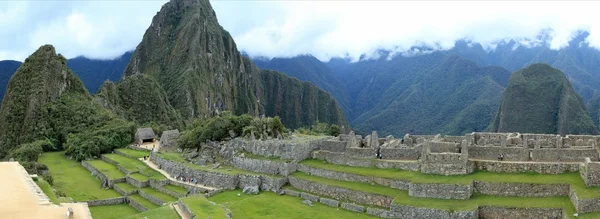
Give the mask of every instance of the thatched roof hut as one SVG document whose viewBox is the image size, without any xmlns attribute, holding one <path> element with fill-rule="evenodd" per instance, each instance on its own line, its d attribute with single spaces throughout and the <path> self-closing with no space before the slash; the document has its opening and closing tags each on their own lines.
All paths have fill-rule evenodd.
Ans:
<svg viewBox="0 0 600 219">
<path fill-rule="evenodd" d="M 140 144 L 146 142 L 154 142 L 155 140 L 155 134 L 152 128 L 138 128 L 135 134 L 135 141 Z"/>
</svg>

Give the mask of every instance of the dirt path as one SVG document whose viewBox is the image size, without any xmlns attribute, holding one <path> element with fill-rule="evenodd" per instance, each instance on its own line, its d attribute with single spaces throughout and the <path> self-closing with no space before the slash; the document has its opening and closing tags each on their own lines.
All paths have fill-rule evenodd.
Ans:
<svg viewBox="0 0 600 219">
<path fill-rule="evenodd" d="M 159 172 L 169 179 L 169 180 L 195 187 L 211 191 L 214 190 L 218 189 L 216 188 L 210 187 L 196 184 L 185 182 L 179 181 L 172 177 L 170 174 L 163 170 L 158 168 L 158 167 L 156 164 L 149 160 L 145 160 L 142 158 L 140 158 L 140 160 L 150 167 Z"/>
<path fill-rule="evenodd" d="M 173 207 L 180 216 L 183 219 L 192 219 L 185 214 L 179 206 L 179 205 L 175 203 L 176 204 L 172 204 L 171 207 Z"/>
</svg>

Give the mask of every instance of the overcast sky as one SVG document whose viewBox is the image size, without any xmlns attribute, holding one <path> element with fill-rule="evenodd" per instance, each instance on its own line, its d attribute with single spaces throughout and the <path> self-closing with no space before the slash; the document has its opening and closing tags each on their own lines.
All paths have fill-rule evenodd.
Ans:
<svg viewBox="0 0 600 219">
<path fill-rule="evenodd" d="M 312 54 L 325 61 L 331 57 L 346 56 L 356 59 L 362 54 L 369 54 L 379 49 L 389 49 L 401 52 L 415 45 L 427 45 L 442 49 L 451 49 L 455 40 L 466 38 L 481 43 L 486 47 L 493 48 L 493 44 L 505 38 L 532 39 L 542 30 L 552 28 L 550 47 L 557 49 L 566 45 L 576 31 L 585 30 L 591 32 L 587 40 L 592 46 L 600 48 L 600 2 L 539 2 L 504 1 L 496 2 L 483 1 L 453 2 L 361 1 L 231 1 L 219 1 L 211 0 L 212 4 L 222 26 L 231 33 L 239 49 L 253 56 L 286 57 L 302 54 Z M 70 58 L 81 55 L 103 59 L 113 58 L 137 46 L 155 14 L 166 1 L 162 0 L 128 1 L 0 1 L 0 60 L 9 59 L 22 60 L 43 44 L 53 44 L 59 52 Z"/>
</svg>

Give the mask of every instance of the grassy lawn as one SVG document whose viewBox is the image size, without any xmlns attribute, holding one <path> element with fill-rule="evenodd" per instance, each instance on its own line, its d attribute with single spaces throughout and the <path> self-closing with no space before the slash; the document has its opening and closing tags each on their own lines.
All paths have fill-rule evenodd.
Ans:
<svg viewBox="0 0 600 219">
<path fill-rule="evenodd" d="M 131 192 L 135 190 L 136 190 L 138 189 L 134 186 L 126 182 L 121 182 L 123 183 L 117 183 L 113 186 L 116 186 L 123 190 L 127 193 Z"/>
<path fill-rule="evenodd" d="M 187 197 L 181 199 L 195 216 L 194 218 L 205 218 L 222 219 L 226 219 L 225 213 L 227 212 L 221 206 L 215 205 L 211 203 L 203 196 L 199 195 Z M 238 216 L 233 216 L 236 217 Z"/>
<path fill-rule="evenodd" d="M 576 212 L 568 197 L 549 197 L 537 198 L 515 197 L 493 196 L 488 195 L 474 194 L 471 199 L 463 200 L 449 200 L 430 198 L 424 198 L 410 197 L 407 191 L 399 190 L 377 185 L 373 186 L 367 183 L 363 183 L 335 180 L 314 176 L 307 175 L 303 173 L 294 173 L 292 176 L 322 184 L 347 188 L 353 190 L 363 191 L 371 193 L 394 197 L 394 203 L 398 204 L 439 209 L 454 210 L 470 210 L 482 205 L 509 207 L 552 208 L 562 208 L 567 210 L 567 212 Z"/>
<path fill-rule="evenodd" d="M 115 165 L 109 163 L 102 160 L 93 160 L 89 161 L 83 161 L 86 162 L 97 169 L 104 174 L 110 179 L 114 179 L 123 178 L 125 177 L 125 173 L 121 172 Z"/>
<path fill-rule="evenodd" d="M 142 219 L 145 217 L 149 219 L 180 219 L 180 217 L 174 209 L 167 205 L 168 206 L 164 206 L 144 212 L 134 215 L 127 217 L 124 218 L 128 219 Z"/>
<path fill-rule="evenodd" d="M 164 188 L 177 193 L 183 195 L 185 195 L 188 191 L 189 190 L 183 187 L 169 184 L 167 185 L 165 185 Z"/>
<path fill-rule="evenodd" d="M 139 181 L 148 181 L 149 179 L 150 178 L 146 176 L 139 173 L 136 173 L 128 175 L 130 176 L 130 177 Z"/>
<path fill-rule="evenodd" d="M 144 191 L 143 192 L 153 196 L 163 201 L 164 202 L 172 202 L 177 201 L 177 198 L 167 194 L 161 192 L 153 188 L 147 187 L 143 188 L 141 188 L 140 191 Z"/>
<path fill-rule="evenodd" d="M 468 175 L 448 176 L 444 176 L 428 174 L 423 174 L 419 172 L 394 169 L 383 169 L 372 167 L 355 167 L 331 164 L 320 160 L 305 160 L 300 163 L 317 168 L 360 175 L 377 177 L 395 179 L 409 180 L 414 183 L 440 183 L 463 184 L 468 184 L 474 180 L 489 182 L 506 182 L 521 183 L 544 184 L 571 184 L 579 197 L 587 198 L 594 197 L 600 197 L 600 188 L 587 188 L 577 172 L 573 173 L 555 174 L 523 173 L 501 173 L 478 171 Z"/>
<path fill-rule="evenodd" d="M 149 167 L 141 161 L 139 160 L 133 159 L 117 154 L 106 154 L 102 155 L 118 163 L 120 166 L 129 171 L 138 171 L 143 174 L 148 176 L 151 178 L 159 180 L 166 179 L 166 177 L 157 171 Z"/>
<path fill-rule="evenodd" d="M 40 177 L 35 180 L 36 183 L 42 190 L 53 204 L 58 204 L 60 203 L 50 184 L 44 180 Z"/>
<path fill-rule="evenodd" d="M 86 169 L 77 161 L 66 159 L 63 152 L 49 152 L 42 154 L 37 162 L 47 165 L 49 168 L 50 175 L 54 178 L 54 183 L 53 187 L 67 196 L 72 198 L 76 201 L 94 200 L 101 199 L 112 198 L 122 196 L 114 190 L 110 189 L 109 190 L 101 188 L 101 182 L 93 176 L 91 176 L 90 172 Z"/>
<path fill-rule="evenodd" d="M 93 218 L 96 219 L 119 219 L 124 218 L 128 216 L 134 215 L 139 213 L 137 210 L 130 206 L 126 204 L 120 204 L 118 205 L 113 205 L 99 206 L 89 207 L 91 213 Z"/>
<path fill-rule="evenodd" d="M 133 200 L 145 207 L 149 210 L 154 209 L 159 207 L 159 206 L 151 202 L 138 194 L 135 194 L 127 197 Z"/>
<path fill-rule="evenodd" d="M 182 157 L 182 153 L 172 152 L 159 152 L 157 155 L 162 158 L 165 159 L 177 162 L 179 162 L 183 163 L 188 162 Z"/>
<path fill-rule="evenodd" d="M 150 152 L 148 151 L 140 151 L 127 148 L 120 148 L 122 149 L 117 149 L 115 150 L 123 153 L 137 158 L 141 158 L 145 156 L 149 156 L 150 154 Z"/>
<path fill-rule="evenodd" d="M 208 199 L 223 205 L 231 210 L 234 218 L 245 218 L 249 219 L 260 218 L 274 218 L 309 219 L 314 219 L 321 218 L 326 219 L 333 218 L 356 219 L 363 219 L 379 218 L 363 213 L 357 213 L 316 203 L 314 201 L 312 207 L 302 203 L 302 199 L 285 195 L 280 195 L 270 192 L 262 192 L 257 195 L 249 195 L 245 194 L 240 190 L 224 191 Z M 236 194 L 242 194 L 238 197 Z"/>
</svg>

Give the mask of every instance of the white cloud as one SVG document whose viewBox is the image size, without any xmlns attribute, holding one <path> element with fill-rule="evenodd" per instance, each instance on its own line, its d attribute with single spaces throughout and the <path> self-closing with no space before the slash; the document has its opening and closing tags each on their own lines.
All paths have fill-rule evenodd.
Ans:
<svg viewBox="0 0 600 219">
<path fill-rule="evenodd" d="M 586 42 L 600 49 L 600 13 L 596 12 L 600 2 L 569 2 L 475 1 L 455 2 L 413 1 L 224 1 L 212 0 L 212 4 L 222 26 L 232 34 L 239 48 L 254 56 L 287 57 L 303 54 L 312 54 L 324 61 L 331 57 L 348 56 L 356 60 L 363 54 L 373 56 L 378 49 L 388 49 L 401 54 L 415 54 L 420 52 L 410 50 L 412 46 L 426 46 L 439 49 L 451 49 L 457 39 L 467 39 L 481 43 L 485 49 L 493 49 L 497 43 L 511 39 L 518 39 L 521 46 L 537 45 L 541 43 L 534 40 L 542 30 L 551 29 L 549 45 L 554 49 L 565 47 L 577 30 L 587 30 L 590 34 Z M 146 1 L 0 1 L 0 59 L 13 59 L 22 60 L 43 44 L 52 44 L 68 58 L 83 55 L 94 58 L 112 58 L 135 48 L 142 38 L 153 17 L 167 0 Z"/>
</svg>

